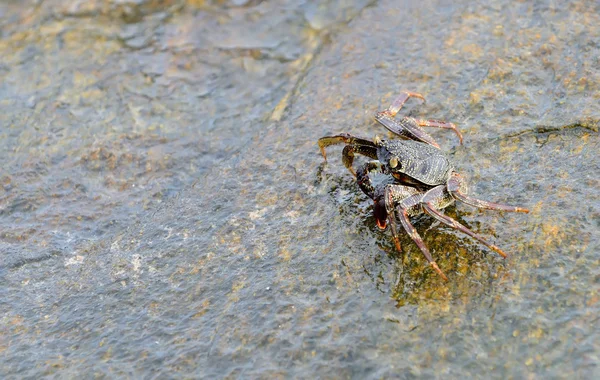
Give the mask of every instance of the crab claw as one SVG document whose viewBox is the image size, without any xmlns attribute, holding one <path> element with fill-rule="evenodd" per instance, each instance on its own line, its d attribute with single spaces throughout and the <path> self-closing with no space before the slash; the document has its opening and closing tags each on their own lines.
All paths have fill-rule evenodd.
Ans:
<svg viewBox="0 0 600 380">
<path fill-rule="evenodd" d="M 385 230 L 387 226 L 388 213 L 387 213 L 385 205 L 385 201 L 383 199 L 379 199 L 374 201 L 373 213 L 375 217 L 377 225 L 380 230 Z"/>
</svg>

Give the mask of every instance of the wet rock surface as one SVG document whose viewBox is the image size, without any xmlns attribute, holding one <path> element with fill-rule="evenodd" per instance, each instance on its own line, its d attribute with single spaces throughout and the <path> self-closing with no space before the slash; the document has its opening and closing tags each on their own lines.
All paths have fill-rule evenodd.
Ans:
<svg viewBox="0 0 600 380">
<path fill-rule="evenodd" d="M 533 375 L 590 377 L 598 371 L 600 247 L 599 151 L 600 87 L 599 10 L 592 2 L 573 2 L 567 6 L 505 2 L 477 5 L 471 3 L 349 2 L 339 0 L 319 6 L 300 2 L 111 1 L 6 3 L 0 7 L 2 27 L 0 74 L 1 131 L 0 254 L 0 349 L 3 377 L 75 376 L 84 372 L 99 377 L 180 376 L 226 377 L 343 377 L 524 376 Z M 427 103 L 411 99 L 403 113 L 455 122 L 466 136 L 462 147 L 446 130 L 432 132 L 480 198 L 528 207 L 530 215 L 482 211 L 460 204 L 445 211 L 513 255 L 506 261 L 476 242 L 423 216 L 414 222 L 449 281 L 444 283 L 427 265 L 418 248 L 403 235 L 403 253 L 396 252 L 388 234 L 377 229 L 367 200 L 341 162 L 341 147 L 330 147 L 325 165 L 315 141 L 328 133 L 346 132 L 369 137 L 388 134 L 372 120 L 374 112 L 387 106 L 402 88 L 424 93 Z"/>
</svg>

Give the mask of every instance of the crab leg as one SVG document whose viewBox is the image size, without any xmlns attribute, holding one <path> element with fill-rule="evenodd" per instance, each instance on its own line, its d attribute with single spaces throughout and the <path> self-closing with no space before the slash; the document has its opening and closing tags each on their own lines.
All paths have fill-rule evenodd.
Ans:
<svg viewBox="0 0 600 380">
<path fill-rule="evenodd" d="M 432 127 L 440 128 L 445 129 L 450 129 L 454 131 L 458 137 L 461 146 L 463 142 L 463 136 L 459 129 L 453 123 L 436 120 L 414 119 L 419 126 Z"/>
<path fill-rule="evenodd" d="M 529 213 L 528 209 L 518 207 L 499 204 L 477 199 L 472 197 L 467 196 L 459 191 L 451 192 L 454 197 L 462 202 L 470 205 L 476 207 L 486 209 L 511 212 L 516 212 Z"/>
<path fill-rule="evenodd" d="M 375 119 L 388 130 L 395 134 L 414 140 L 423 142 L 433 146 L 439 149 L 439 144 L 426 132 L 421 128 L 413 118 L 405 117 L 399 119 L 395 119 L 389 116 L 388 112 L 384 111 L 376 114 Z"/>
<path fill-rule="evenodd" d="M 474 198 L 467 195 L 460 190 L 462 179 L 457 173 L 453 173 L 452 177 L 448 181 L 447 188 L 451 195 L 462 202 L 470 205 L 476 207 L 486 209 L 502 211 L 515 212 L 529 213 L 529 210 L 524 208 L 518 207 L 499 204 L 486 201 Z"/>
<path fill-rule="evenodd" d="M 424 142 L 439 148 L 438 143 L 427 133 L 421 127 L 434 127 L 454 130 L 462 144 L 463 137 L 461 133 L 453 123 L 446 122 L 435 120 L 429 120 L 417 119 L 409 117 L 404 117 L 399 120 L 393 119 L 407 100 L 411 97 L 421 98 L 425 102 L 425 98 L 420 94 L 407 91 L 403 91 L 392 103 L 386 110 L 378 112 L 375 117 L 377 121 L 393 133 L 415 140 Z"/>
<path fill-rule="evenodd" d="M 343 133 L 338 135 L 332 136 L 327 136 L 323 137 L 318 140 L 318 144 L 321 152 L 325 160 L 327 160 L 325 151 L 325 147 L 332 145 L 345 143 L 346 144 L 350 144 L 359 147 L 357 151 L 369 157 L 376 159 L 376 145 L 371 141 L 364 139 L 356 137 L 346 133 Z"/>
<path fill-rule="evenodd" d="M 390 184 L 385 186 L 383 194 L 378 191 L 374 195 L 373 199 L 375 203 L 374 208 L 374 214 L 376 218 L 379 229 L 385 229 L 387 224 L 389 224 L 393 239 L 396 247 L 399 252 L 401 252 L 401 245 L 398 237 L 396 220 L 394 208 L 396 204 L 398 204 L 403 200 L 420 192 L 413 187 L 398 185 L 394 185 Z M 378 161 L 374 161 L 380 165 L 381 165 Z"/>
<path fill-rule="evenodd" d="M 422 203 L 422 207 L 425 212 L 439 221 L 472 237 L 499 254 L 504 258 L 508 257 L 500 248 L 488 242 L 482 237 L 472 231 L 455 220 L 442 213 L 436 206 L 435 202 L 441 199 L 444 195 L 445 186 L 438 186 L 428 191 L 423 197 L 421 201 Z"/>
<path fill-rule="evenodd" d="M 392 210 L 392 213 L 388 214 L 388 220 L 394 243 L 398 252 L 402 252 L 400 241 L 398 236 L 396 223 L 395 218 L 395 214 Z"/>
<path fill-rule="evenodd" d="M 354 158 L 354 154 L 356 150 L 354 146 L 350 145 L 346 145 L 343 150 L 342 153 L 342 161 L 345 166 L 356 178 L 357 174 L 352 165 L 353 163 Z"/>
<path fill-rule="evenodd" d="M 327 146 L 344 143 L 349 144 L 344 147 L 342 154 L 342 160 L 347 169 L 356 177 L 356 172 L 352 166 L 355 153 L 358 153 L 374 159 L 377 159 L 377 150 L 376 145 L 372 141 L 352 136 L 345 133 L 340 135 L 330 136 L 326 136 L 318 140 L 318 144 L 321 152 L 325 160 L 327 160 L 325 149 Z"/>
<path fill-rule="evenodd" d="M 394 209 L 395 205 L 399 204 L 402 200 L 420 193 L 420 191 L 415 188 L 408 186 L 390 184 L 385 186 L 383 193 L 381 191 L 381 187 L 374 189 L 373 196 L 370 197 L 374 200 L 374 206 L 373 211 L 379 228 L 383 230 L 389 225 L 396 248 L 398 252 L 402 252 L 400 241 L 398 237 L 396 218 Z M 377 161 L 371 161 L 372 165 L 366 164 L 364 165 L 364 169 L 370 166 L 374 168 L 380 168 L 382 164 Z"/>
<path fill-rule="evenodd" d="M 420 203 L 421 195 L 418 194 L 404 199 L 397 208 L 400 221 L 406 231 L 422 252 L 433 269 L 445 280 L 447 280 L 447 278 L 433 259 L 430 252 L 422 239 L 414 227 L 409 220 L 408 209 Z"/>
<path fill-rule="evenodd" d="M 420 99 L 426 102 L 424 96 L 418 93 L 411 92 L 407 91 L 402 91 L 400 95 L 393 101 L 386 111 L 383 111 L 383 113 L 387 113 L 389 116 L 394 117 L 399 111 L 407 100 L 411 97 L 415 97 Z"/>
</svg>

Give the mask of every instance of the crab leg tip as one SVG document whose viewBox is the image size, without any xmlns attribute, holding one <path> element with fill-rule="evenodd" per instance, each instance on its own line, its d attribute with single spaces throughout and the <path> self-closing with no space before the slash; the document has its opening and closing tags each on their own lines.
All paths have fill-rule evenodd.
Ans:
<svg viewBox="0 0 600 380">
<path fill-rule="evenodd" d="M 463 144 L 463 136 L 461 132 L 456 126 L 454 123 L 448 123 L 449 127 L 453 130 L 459 139 L 460 146 L 461 145 Z"/>
<path fill-rule="evenodd" d="M 424 96 L 422 94 L 409 91 L 403 91 L 403 93 L 404 93 L 411 97 L 415 97 L 420 99 L 425 102 L 426 100 Z"/>
<path fill-rule="evenodd" d="M 463 143 L 463 136 L 461 132 L 457 129 L 455 129 L 457 136 L 458 134 L 459 140 L 459 144 L 462 145 Z"/>
<path fill-rule="evenodd" d="M 325 161 L 327 161 L 327 158 L 325 148 L 326 145 L 320 141 L 323 139 L 320 139 L 318 143 L 320 151 Z"/>
<path fill-rule="evenodd" d="M 440 269 L 436 263 L 436 262 L 433 261 L 429 263 L 439 275 L 446 281 L 448 281 L 448 279 Z"/>
<path fill-rule="evenodd" d="M 494 245 L 490 245 L 490 248 L 496 252 L 505 259 L 509 256 L 499 248 L 498 247 Z"/>
</svg>

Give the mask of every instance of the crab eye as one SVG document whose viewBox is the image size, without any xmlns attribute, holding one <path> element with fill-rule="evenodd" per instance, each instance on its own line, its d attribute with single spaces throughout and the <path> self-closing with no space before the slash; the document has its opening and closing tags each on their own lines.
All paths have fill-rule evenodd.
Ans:
<svg viewBox="0 0 600 380">
<path fill-rule="evenodd" d="M 398 166 L 399 162 L 397 157 L 393 157 L 389 159 L 389 164 L 391 168 L 396 168 Z"/>
</svg>

